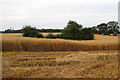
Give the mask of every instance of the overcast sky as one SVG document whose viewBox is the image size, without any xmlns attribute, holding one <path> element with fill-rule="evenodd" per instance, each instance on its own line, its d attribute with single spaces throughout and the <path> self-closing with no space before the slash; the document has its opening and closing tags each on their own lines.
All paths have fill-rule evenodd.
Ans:
<svg viewBox="0 0 120 80">
<path fill-rule="evenodd" d="M 15 29 L 20 29 L 25 25 L 30 25 L 35 26 L 40 29 L 43 28 L 64 28 L 69 20 L 73 20 L 81 24 L 85 27 L 91 27 L 101 23 L 104 22 L 106 23 L 110 21 L 117 21 L 118 19 L 118 1 L 120 0 L 0 0 L 0 26 L 2 26 L 2 28 L 0 30 L 4 30 L 9 28 L 11 27 Z"/>
</svg>

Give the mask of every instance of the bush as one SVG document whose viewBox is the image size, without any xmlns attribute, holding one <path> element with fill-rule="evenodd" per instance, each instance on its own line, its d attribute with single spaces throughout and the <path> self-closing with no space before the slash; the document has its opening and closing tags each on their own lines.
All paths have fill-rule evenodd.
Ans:
<svg viewBox="0 0 120 80">
<path fill-rule="evenodd" d="M 111 34 L 107 31 L 102 34 L 104 35 L 109 35 Z"/>
<path fill-rule="evenodd" d="M 45 38 L 56 39 L 58 37 L 56 36 L 51 33 L 52 34 L 47 34 L 49 35 L 45 36 Z"/>
<path fill-rule="evenodd" d="M 91 28 L 86 28 L 82 29 L 81 39 L 84 40 L 93 40 L 94 39 L 94 35 Z"/>
<path fill-rule="evenodd" d="M 23 27 L 22 32 L 23 30 L 23 36 L 26 37 L 37 37 L 39 34 L 38 30 L 36 28 L 29 26 L 25 25 L 27 26 Z"/>
<path fill-rule="evenodd" d="M 40 34 L 36 37 L 38 38 L 42 38 L 45 37 L 41 34 Z"/>
<path fill-rule="evenodd" d="M 113 36 L 117 36 L 117 33 L 113 33 Z"/>
<path fill-rule="evenodd" d="M 56 38 L 61 38 L 62 40 L 63 36 L 62 34 L 58 34 L 57 33 Z"/>
</svg>

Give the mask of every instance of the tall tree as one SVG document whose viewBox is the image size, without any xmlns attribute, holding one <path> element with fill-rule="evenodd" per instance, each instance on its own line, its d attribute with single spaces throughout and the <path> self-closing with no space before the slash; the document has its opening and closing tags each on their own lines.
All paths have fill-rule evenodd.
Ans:
<svg viewBox="0 0 120 80">
<path fill-rule="evenodd" d="M 67 27 L 64 28 L 62 34 L 63 38 L 77 40 L 90 40 L 94 39 L 94 35 L 91 28 L 82 28 L 82 25 L 81 25 L 74 21 L 69 21 Z"/>
<path fill-rule="evenodd" d="M 118 22 L 114 21 L 111 21 L 107 23 L 107 25 L 109 33 L 113 34 L 116 33 L 116 34 L 120 33 L 119 29 Z"/>
<path fill-rule="evenodd" d="M 68 39 L 72 39 L 79 40 L 80 38 L 81 31 L 82 27 L 83 26 L 74 21 L 69 21 L 67 25 L 68 26 L 63 29 L 62 34 L 64 37 L 64 38 Z"/>
<path fill-rule="evenodd" d="M 107 32 L 107 24 L 106 23 L 102 23 L 99 25 L 97 25 L 98 33 L 101 34 L 106 34 Z"/>
<path fill-rule="evenodd" d="M 93 33 L 98 34 L 98 28 L 95 26 L 94 25 L 91 29 Z"/>
</svg>

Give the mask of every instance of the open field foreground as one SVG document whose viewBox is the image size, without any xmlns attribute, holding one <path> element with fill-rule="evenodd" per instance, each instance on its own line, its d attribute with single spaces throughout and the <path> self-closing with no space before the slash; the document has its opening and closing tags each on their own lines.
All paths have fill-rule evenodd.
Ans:
<svg viewBox="0 0 120 80">
<path fill-rule="evenodd" d="M 118 60 L 118 50 L 119 50 L 118 43 L 118 36 L 107 36 L 99 35 L 95 34 L 95 40 L 81 40 L 83 41 L 75 40 L 53 39 L 37 38 L 22 37 L 22 33 L 4 33 L 6 34 L 2 34 L 2 41 L 3 61 L 2 70 L 3 78 L 118 78 Z M 47 35 L 49 33 L 43 33 L 43 35 Z M 57 34 L 61 34 L 59 33 L 54 33 Z"/>
<path fill-rule="evenodd" d="M 86 52 L 3 52 L 3 78 L 118 78 L 118 56 L 117 51 L 90 51 Z"/>
<path fill-rule="evenodd" d="M 2 35 L 2 48 L 3 52 L 17 52 L 22 51 L 22 52 L 26 51 L 31 52 L 42 52 L 57 51 L 55 52 L 60 51 L 89 51 L 106 50 L 118 50 L 119 46 L 118 48 L 118 36 L 114 36 L 100 35 L 95 34 L 95 40 L 84 40 L 80 41 L 76 40 L 72 40 L 56 39 L 52 39 L 36 38 L 22 37 L 22 34 L 20 33 L 5 33 L 3 34 Z M 47 35 L 49 33 L 43 33 L 43 35 Z M 56 33 L 54 34 L 58 34 L 60 33 Z"/>
</svg>

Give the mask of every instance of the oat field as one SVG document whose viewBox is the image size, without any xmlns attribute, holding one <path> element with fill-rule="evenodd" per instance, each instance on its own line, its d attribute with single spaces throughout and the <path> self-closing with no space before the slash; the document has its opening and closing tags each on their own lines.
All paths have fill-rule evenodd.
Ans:
<svg viewBox="0 0 120 80">
<path fill-rule="evenodd" d="M 84 40 L 80 41 L 76 40 L 76 41 L 71 40 L 55 39 L 47 39 L 22 37 L 22 33 L 4 33 L 6 34 L 2 34 L 2 52 L 3 50 L 2 59 L 2 72 L 3 78 L 118 78 L 118 72 L 119 70 L 118 61 L 120 61 L 118 57 L 119 56 L 118 51 L 119 50 L 118 43 L 118 36 L 107 36 L 99 35 L 95 34 L 95 40 Z M 42 33 L 43 35 L 47 35 L 49 33 Z M 59 33 L 54 33 L 57 34 L 61 34 Z"/>
</svg>

